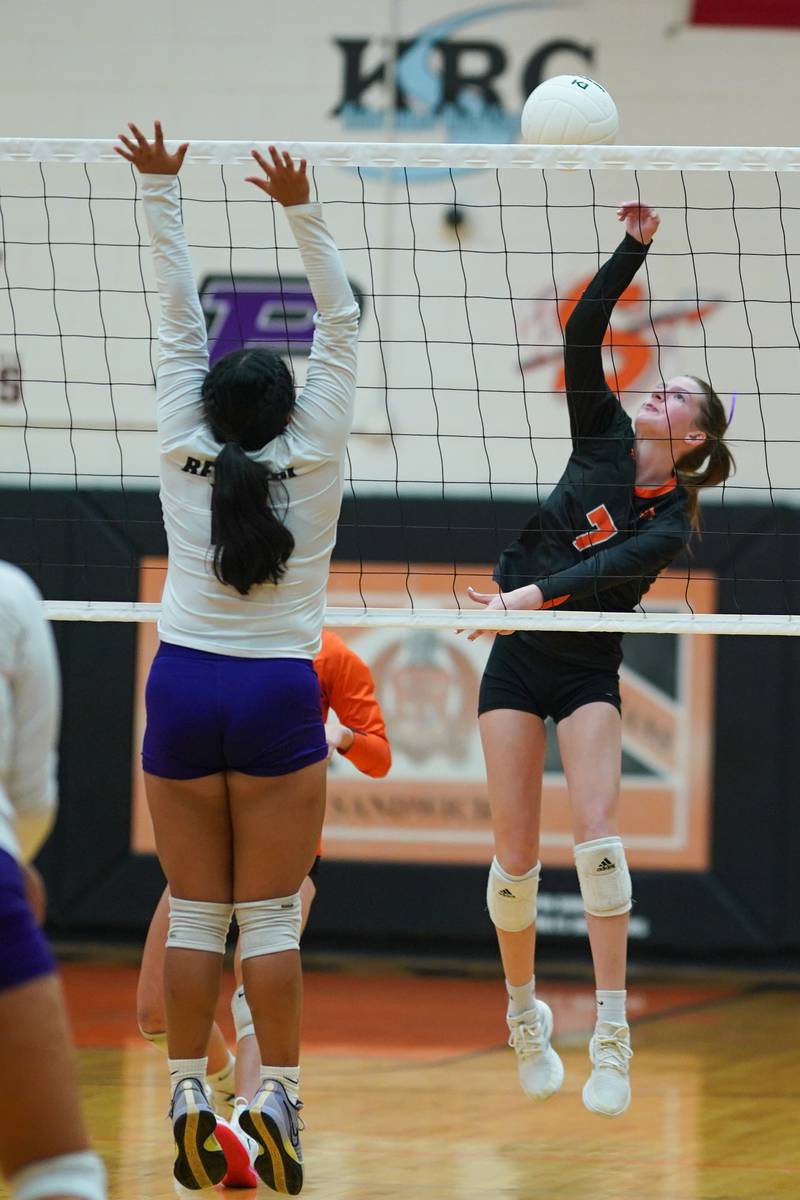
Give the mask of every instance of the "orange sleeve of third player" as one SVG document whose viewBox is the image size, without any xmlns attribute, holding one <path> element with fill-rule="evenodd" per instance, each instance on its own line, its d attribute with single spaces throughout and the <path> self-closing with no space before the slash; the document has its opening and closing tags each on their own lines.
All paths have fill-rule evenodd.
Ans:
<svg viewBox="0 0 800 1200">
<path fill-rule="evenodd" d="M 385 776 L 391 767 L 391 750 L 381 709 L 375 693 L 375 685 L 369 666 L 335 634 L 327 629 L 324 633 L 322 651 L 314 662 L 323 692 L 341 724 L 353 732 L 354 738 L 353 744 L 344 756 L 366 775 L 377 778 Z"/>
</svg>

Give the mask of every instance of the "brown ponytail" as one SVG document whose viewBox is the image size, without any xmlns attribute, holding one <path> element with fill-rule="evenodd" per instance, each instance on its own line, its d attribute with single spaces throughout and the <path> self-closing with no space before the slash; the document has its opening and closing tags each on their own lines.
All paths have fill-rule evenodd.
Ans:
<svg viewBox="0 0 800 1200">
<path fill-rule="evenodd" d="M 719 397 L 707 382 L 696 377 L 688 376 L 696 383 L 702 394 L 698 415 L 698 428 L 707 435 L 703 442 L 682 456 L 676 463 L 675 474 L 680 484 L 686 489 L 689 498 L 688 513 L 691 524 L 696 532 L 699 528 L 699 490 L 725 482 L 735 470 L 735 462 L 730 450 L 724 440 L 728 419 Z"/>
</svg>

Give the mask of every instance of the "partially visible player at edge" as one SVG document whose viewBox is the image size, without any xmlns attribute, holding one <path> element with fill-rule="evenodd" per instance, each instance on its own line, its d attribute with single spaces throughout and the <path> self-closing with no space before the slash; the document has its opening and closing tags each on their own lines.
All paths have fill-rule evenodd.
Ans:
<svg viewBox="0 0 800 1200">
<path fill-rule="evenodd" d="M 322 649 L 313 664 L 320 682 L 322 709 L 330 760 L 338 752 L 362 773 L 374 778 L 384 778 L 391 766 L 391 749 L 370 668 L 339 636 L 326 628 L 322 631 Z M 229 1166 L 222 1186 L 255 1186 L 247 1148 L 236 1135 L 242 1108 L 248 1106 L 259 1086 L 259 1055 L 251 1014 L 241 980 L 241 966 L 238 952 L 235 961 L 237 984 L 231 1003 L 236 1036 L 237 1056 L 231 1055 L 219 1026 L 213 1025 L 208 1051 L 208 1079 L 219 1118 L 230 1118 L 229 1125 L 218 1119 L 217 1134 Z M 166 1051 L 163 978 L 164 970 L 164 949 L 168 927 L 168 889 L 164 891 L 150 924 L 140 969 L 137 996 L 137 1016 L 141 1034 L 154 1045 Z M 321 846 L 315 862 L 300 888 L 303 933 L 317 891 Z"/>
<path fill-rule="evenodd" d="M 241 1118 L 241 1128 L 259 1143 L 256 1171 L 273 1190 L 296 1195 L 303 1183 L 299 1089 L 299 1039 L 302 987 L 299 947 L 301 919 L 300 887 L 314 860 L 324 813 L 327 746 L 313 659 L 319 650 L 329 568 L 341 502 L 344 458 L 354 405 L 359 310 L 319 205 L 310 203 L 306 165 L 270 147 L 268 159 L 252 151 L 263 173 L 248 179 L 285 209 L 318 308 L 305 386 L 299 394 L 281 357 L 261 347 L 240 349 L 220 359 L 210 371 L 205 321 L 193 277 L 176 179 L 189 145 L 168 152 L 158 122 L 152 144 L 133 124 L 116 151 L 139 170 L 161 304 L 156 399 L 162 505 L 168 544 L 168 568 L 159 623 L 160 645 L 147 681 L 143 768 L 158 854 L 170 887 L 170 917 L 165 966 L 165 1000 L 177 1181 L 192 1189 L 213 1186 L 226 1175 L 226 1158 L 215 1136 L 216 1118 L 206 1090 L 207 1054 L 228 927 L 235 908 L 245 982 L 261 1055 L 261 1087 Z M 212 480 L 185 470 L 190 457 L 214 463 Z"/>
<path fill-rule="evenodd" d="M 626 967 L 631 881 L 616 821 L 621 771 L 620 634 L 516 632 L 495 639 L 480 687 L 479 714 L 495 841 L 487 894 L 488 910 L 497 930 L 509 998 L 508 1023 L 523 1091 L 543 1100 L 561 1088 L 564 1067 L 550 1043 L 553 1021 L 549 1007 L 535 996 L 534 960 L 541 788 L 546 740 L 545 717 L 554 719 L 571 803 L 576 867 L 585 910 L 596 980 L 597 1021 L 589 1049 L 592 1071 L 583 1091 L 583 1102 L 590 1111 L 609 1117 L 621 1115 L 630 1103 L 629 1063 L 632 1053 L 626 1014 Z M 691 376 L 677 376 L 644 400 L 632 424 L 604 377 L 601 349 L 613 308 L 643 262 L 661 219 L 649 207 L 630 201 L 617 211 L 627 230 L 623 242 L 590 283 L 566 324 L 564 358 L 573 451 L 561 480 L 517 541 L 502 554 L 495 572 L 500 594 L 471 593 L 472 599 L 492 610 L 536 610 L 554 607 L 608 611 L 632 611 L 660 573 L 686 547 L 698 522 L 698 490 L 727 480 L 734 463 L 723 439 L 728 422 L 721 402 L 708 383 Z"/>
<path fill-rule="evenodd" d="M 10 1185 L 11 1200 L 106 1200 L 105 1172 L 99 1157 L 90 1150 L 79 1100 L 77 1075 L 65 1006 L 53 957 L 37 921 L 43 920 L 43 890 L 36 872 L 28 865 L 50 832 L 57 804 L 57 751 L 60 707 L 58 665 L 52 634 L 45 618 L 40 595 L 30 579 L 16 567 L 0 561 L 0 948 L 0 1072 L 8 1083 L 0 1097 L 0 1166 Z"/>
</svg>

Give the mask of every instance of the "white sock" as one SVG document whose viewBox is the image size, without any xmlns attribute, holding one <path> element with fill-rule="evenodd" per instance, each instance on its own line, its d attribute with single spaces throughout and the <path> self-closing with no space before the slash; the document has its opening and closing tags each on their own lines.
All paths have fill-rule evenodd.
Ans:
<svg viewBox="0 0 800 1200">
<path fill-rule="evenodd" d="M 12 1200 L 39 1200 L 56 1195 L 67 1195 L 85 1200 L 106 1200 L 106 1173 L 100 1158 L 92 1151 L 80 1151 L 57 1156 L 35 1162 L 17 1172 L 9 1181 Z"/>
<path fill-rule="evenodd" d="M 231 1095 L 235 1093 L 235 1070 L 236 1060 L 233 1054 L 228 1050 L 228 1060 L 224 1067 L 218 1071 L 208 1075 L 208 1082 L 212 1090 L 226 1093 Z"/>
<path fill-rule="evenodd" d="M 290 1100 L 296 1104 L 299 1099 L 299 1084 L 300 1070 L 299 1066 L 290 1067 L 282 1066 L 270 1066 L 261 1064 L 260 1073 L 261 1084 L 271 1079 L 282 1083 Z"/>
<path fill-rule="evenodd" d="M 535 974 L 527 984 L 519 985 L 512 985 L 506 979 L 506 988 L 509 998 L 508 1015 L 512 1017 L 518 1016 L 533 1009 L 535 996 Z"/>
<path fill-rule="evenodd" d="M 186 1079 L 193 1078 L 198 1079 L 205 1087 L 208 1060 L 207 1056 L 202 1058 L 192 1059 L 168 1059 L 171 1085 L 173 1092 L 178 1083 Z"/>
<path fill-rule="evenodd" d="M 626 1015 L 626 990 L 596 990 L 596 1000 L 597 1022 L 610 1022 L 614 1024 L 623 1025 L 627 1024 Z"/>
</svg>

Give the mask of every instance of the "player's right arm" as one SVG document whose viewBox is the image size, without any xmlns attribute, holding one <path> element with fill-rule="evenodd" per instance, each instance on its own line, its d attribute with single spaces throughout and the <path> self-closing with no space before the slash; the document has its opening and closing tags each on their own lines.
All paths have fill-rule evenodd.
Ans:
<svg viewBox="0 0 800 1200">
<path fill-rule="evenodd" d="M 249 181 L 283 205 L 299 250 L 305 271 L 317 308 L 314 320 L 315 329 L 305 384 L 298 396 L 289 427 L 291 435 L 300 442 L 301 452 L 313 457 L 340 459 L 352 424 L 355 397 L 359 311 L 337 247 L 327 227 L 320 204 L 310 202 L 305 159 L 296 167 L 290 155 L 270 146 L 268 159 L 257 151 L 251 153 L 265 175 L 249 177 Z"/>
<path fill-rule="evenodd" d="M 643 262 L 660 221 L 659 216 L 646 206 L 631 202 L 622 205 L 616 215 L 626 223 L 626 235 L 611 257 L 599 270 L 582 295 L 566 323 L 564 334 L 565 383 L 573 444 L 577 446 L 580 439 L 601 436 L 611 424 L 619 409 L 619 401 L 605 378 L 602 361 L 602 346 L 616 302 L 629 285 Z"/>
<path fill-rule="evenodd" d="M 160 301 L 158 336 L 160 355 L 157 378 L 157 419 L 163 449 L 169 449 L 172 442 L 180 443 L 201 419 L 199 402 L 201 390 L 209 365 L 206 324 L 198 294 L 181 214 L 180 195 L 177 178 L 189 145 L 185 142 L 172 154 L 165 148 L 161 124 L 156 121 L 154 139 L 150 144 L 134 123 L 129 126 L 132 136 L 119 135 L 124 147 L 114 147 L 117 153 L 135 166 L 142 175 L 142 193 Z"/>
</svg>

